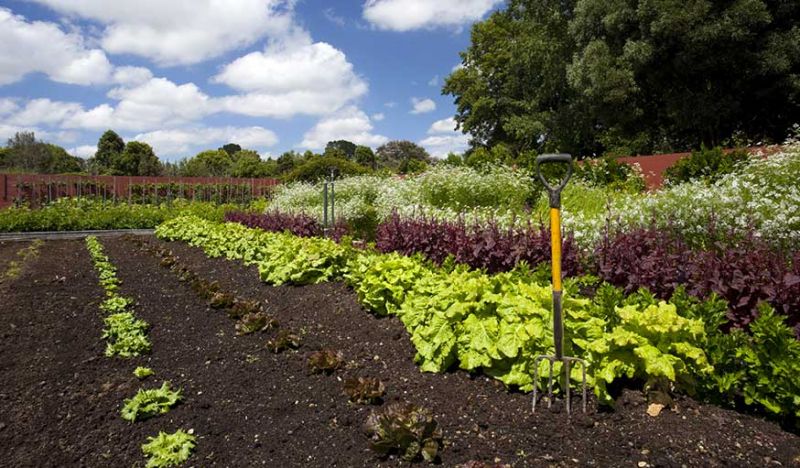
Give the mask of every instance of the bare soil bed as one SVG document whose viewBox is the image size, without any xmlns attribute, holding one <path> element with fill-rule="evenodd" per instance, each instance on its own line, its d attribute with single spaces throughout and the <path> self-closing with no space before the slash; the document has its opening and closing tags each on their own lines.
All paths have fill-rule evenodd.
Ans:
<svg viewBox="0 0 800 468">
<path fill-rule="evenodd" d="M 647 416 L 645 399 L 639 392 L 625 391 L 614 412 L 593 410 L 568 424 L 564 414 L 541 411 L 531 415 L 529 395 L 508 391 L 492 379 L 459 371 L 441 375 L 421 373 L 412 360 L 415 352 L 401 323 L 394 318 L 375 318 L 360 307 L 353 292 L 340 283 L 298 287 L 272 287 L 260 282 L 256 270 L 223 259 L 208 259 L 200 250 L 143 236 L 146 245 L 170 248 L 182 263 L 240 297 L 260 301 L 287 328 L 302 336 L 300 349 L 273 355 L 264 345 L 273 332 L 236 336 L 232 319 L 212 308 L 147 249 L 128 239 L 106 238 L 101 240 L 123 283 L 120 293 L 136 300 L 135 314 L 151 324 L 152 354 L 132 360 L 104 358 L 99 305 L 103 295 L 83 241 L 49 241 L 15 281 L 0 291 L 0 466 L 143 466 L 140 444 L 160 430 L 194 429 L 198 446 L 188 466 L 392 466 L 402 463 L 395 458 L 376 458 L 361 427 L 374 406 L 355 405 L 342 393 L 344 379 L 359 376 L 380 378 L 388 390 L 383 402 L 406 401 L 431 409 L 443 430 L 445 443 L 440 462 L 447 467 L 472 460 L 521 466 L 733 466 L 800 466 L 800 438 L 762 419 L 683 398 L 656 417 Z M 120 405 L 140 387 L 157 387 L 164 379 L 183 389 L 185 401 L 165 415 L 132 424 L 119 418 Z M 309 374 L 307 355 L 322 348 L 342 352 L 348 364 L 331 376 Z M 140 383 L 131 373 L 137 364 L 151 367 L 156 375 Z M 2 256 L 16 252 L 0 244 Z"/>
</svg>

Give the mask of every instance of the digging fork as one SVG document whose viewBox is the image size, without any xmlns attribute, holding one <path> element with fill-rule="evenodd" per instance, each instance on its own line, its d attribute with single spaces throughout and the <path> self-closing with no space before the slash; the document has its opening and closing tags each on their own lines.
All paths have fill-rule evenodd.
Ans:
<svg viewBox="0 0 800 468">
<path fill-rule="evenodd" d="M 537 389 L 539 374 L 539 364 L 543 361 L 549 361 L 548 392 L 548 408 L 550 408 L 553 400 L 554 364 L 559 361 L 563 364 L 559 377 L 562 381 L 561 387 L 565 394 L 565 407 L 568 417 L 571 411 L 570 394 L 570 368 L 573 364 L 582 366 L 582 411 L 586 412 L 587 391 L 586 376 L 586 362 L 582 359 L 563 355 L 563 339 L 562 290 L 561 253 L 562 248 L 560 211 L 561 205 L 561 191 L 566 185 L 572 174 L 572 159 L 570 154 L 546 154 L 536 157 L 536 168 L 538 177 L 547 190 L 549 195 L 551 238 L 553 305 L 553 328 L 555 355 L 539 355 L 534 360 L 534 384 L 533 389 L 532 412 L 535 412 L 537 400 Z M 563 179 L 556 185 L 551 185 L 542 173 L 540 165 L 548 163 L 567 165 L 567 172 Z"/>
</svg>

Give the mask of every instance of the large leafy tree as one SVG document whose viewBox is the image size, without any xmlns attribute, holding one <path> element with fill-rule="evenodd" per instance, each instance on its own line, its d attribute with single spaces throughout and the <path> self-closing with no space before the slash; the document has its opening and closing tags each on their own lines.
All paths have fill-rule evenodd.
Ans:
<svg viewBox="0 0 800 468">
<path fill-rule="evenodd" d="M 509 0 L 508 7 L 473 27 L 471 45 L 462 55 L 463 66 L 448 77 L 443 91 L 455 97 L 459 127 L 473 136 L 473 146 L 507 143 L 514 151 L 567 151 L 580 154 L 603 152 L 646 152 L 717 144 L 735 133 L 753 140 L 782 140 L 791 124 L 800 120 L 800 16 L 800 3 L 764 0 Z"/>
<path fill-rule="evenodd" d="M 251 150 L 242 150 L 233 155 L 234 162 L 231 168 L 231 176 L 245 178 L 256 178 L 267 177 L 273 174 L 274 166 L 269 164 L 261 159 L 260 155 L 256 152 Z"/>
<path fill-rule="evenodd" d="M 123 152 L 113 159 L 111 163 L 111 170 L 114 175 L 143 176 L 158 176 L 161 172 L 161 165 L 151 146 L 146 143 L 135 141 L 130 141 L 125 146 Z"/>
<path fill-rule="evenodd" d="M 388 168 L 392 170 L 399 171 L 410 166 L 414 167 L 418 167 L 418 163 L 429 163 L 431 158 L 427 151 L 422 147 L 413 142 L 405 140 L 394 140 L 386 143 L 378 148 L 376 152 L 376 157 L 378 168 Z M 410 162 L 413 160 L 418 162 Z"/>
<path fill-rule="evenodd" d="M 225 150 L 206 150 L 187 160 L 182 161 L 180 171 L 183 176 L 200 177 L 215 177 L 230 176 L 233 164 L 233 159 Z"/>
<path fill-rule="evenodd" d="M 337 140 L 328 142 L 325 148 L 324 155 L 329 156 L 333 150 L 339 150 L 343 154 L 345 158 L 352 160 L 354 158 L 357 147 L 357 145 L 349 141 L 345 140 Z"/>
<path fill-rule="evenodd" d="M 107 130 L 99 139 L 95 156 L 91 162 L 95 170 L 99 172 L 108 172 L 112 165 L 112 161 L 119 158 L 125 149 L 125 142 L 117 133 L 112 130 Z"/>
</svg>

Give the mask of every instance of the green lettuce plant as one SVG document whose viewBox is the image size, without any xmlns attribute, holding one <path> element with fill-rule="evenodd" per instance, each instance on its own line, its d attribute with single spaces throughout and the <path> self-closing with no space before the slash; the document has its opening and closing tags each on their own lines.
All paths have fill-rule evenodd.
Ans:
<svg viewBox="0 0 800 468">
<path fill-rule="evenodd" d="M 182 399 L 181 390 L 170 390 L 170 382 L 163 382 L 162 387 L 151 389 L 139 389 L 136 395 L 132 398 L 125 400 L 121 411 L 121 415 L 124 420 L 132 422 L 146 419 L 157 415 L 166 413 Z"/>
<path fill-rule="evenodd" d="M 154 437 L 148 437 L 148 442 L 142 445 L 141 449 L 147 460 L 146 468 L 161 468 L 177 466 L 185 462 L 190 456 L 196 445 L 196 437 L 190 432 L 179 430 L 170 434 L 160 431 L 158 435 Z"/>
</svg>

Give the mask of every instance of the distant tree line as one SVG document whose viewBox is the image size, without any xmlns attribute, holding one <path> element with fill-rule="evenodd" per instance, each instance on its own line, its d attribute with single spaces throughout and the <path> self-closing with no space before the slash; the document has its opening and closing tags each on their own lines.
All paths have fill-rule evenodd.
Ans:
<svg viewBox="0 0 800 468">
<path fill-rule="evenodd" d="M 175 162 L 162 162 L 149 144 L 137 141 L 124 141 L 114 130 L 106 130 L 99 139 L 95 155 L 87 160 L 69 155 L 65 148 L 37 140 L 32 132 L 20 132 L 8 141 L 7 147 L 0 149 L 0 170 L 7 171 L 41 173 L 80 173 L 128 176 L 161 176 L 258 178 L 271 177 L 287 181 L 311 181 L 326 177 L 333 171 L 337 177 L 378 172 L 391 173 L 415 173 L 423 171 L 433 160 L 424 148 L 410 141 L 399 140 L 387 142 L 376 150 L 344 140 L 330 141 L 322 153 L 288 151 L 273 159 L 263 159 L 257 151 L 242 148 L 239 144 L 229 143 L 215 150 L 207 150 Z"/>
</svg>

